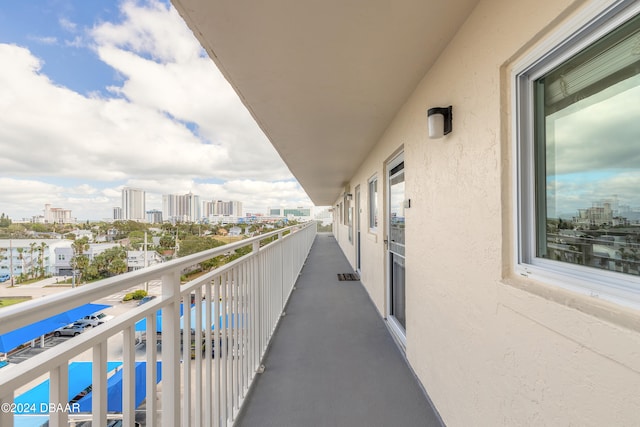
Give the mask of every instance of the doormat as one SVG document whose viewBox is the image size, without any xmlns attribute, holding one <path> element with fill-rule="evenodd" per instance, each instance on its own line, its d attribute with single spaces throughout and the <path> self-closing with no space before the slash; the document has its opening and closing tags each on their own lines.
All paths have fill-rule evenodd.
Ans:
<svg viewBox="0 0 640 427">
<path fill-rule="evenodd" d="M 340 281 L 356 281 L 360 280 L 358 275 L 357 274 L 347 273 L 340 273 L 342 274 L 337 274 L 339 282 Z"/>
</svg>

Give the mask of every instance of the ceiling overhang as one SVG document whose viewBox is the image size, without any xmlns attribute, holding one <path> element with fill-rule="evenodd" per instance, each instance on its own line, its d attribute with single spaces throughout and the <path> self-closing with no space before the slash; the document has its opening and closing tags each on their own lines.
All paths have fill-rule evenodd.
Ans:
<svg viewBox="0 0 640 427">
<path fill-rule="evenodd" d="M 312 200 L 317 205 L 332 205 L 406 100 L 475 6 L 477 0 L 408 0 L 326 1 L 318 2 L 283 0 L 261 2 L 186 0 L 172 0 L 175 6 Z"/>
</svg>

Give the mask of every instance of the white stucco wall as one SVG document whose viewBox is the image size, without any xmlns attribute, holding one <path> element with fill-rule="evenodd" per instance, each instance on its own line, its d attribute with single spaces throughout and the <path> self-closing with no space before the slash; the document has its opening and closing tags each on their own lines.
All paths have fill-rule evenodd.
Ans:
<svg viewBox="0 0 640 427">
<path fill-rule="evenodd" d="M 362 187 L 362 225 L 367 221 L 367 179 L 378 172 L 379 186 L 380 226 L 376 234 L 369 234 L 366 225 L 362 230 L 362 281 L 379 311 L 385 314 L 384 199 L 384 162 L 403 145 L 405 154 L 406 197 L 411 199 L 411 208 L 406 211 L 407 358 L 448 426 L 640 425 L 640 313 L 513 275 L 512 194 L 510 79 L 510 66 L 531 48 L 542 42 L 565 20 L 586 7 L 587 1 L 545 0 L 536 1 L 483 0 L 400 111 L 349 185 Z M 453 105 L 453 133 L 441 141 L 427 139 L 426 111 L 429 107 Z M 338 240 L 350 261 L 355 266 L 355 248 L 347 239 L 347 227 L 339 224 Z"/>
</svg>

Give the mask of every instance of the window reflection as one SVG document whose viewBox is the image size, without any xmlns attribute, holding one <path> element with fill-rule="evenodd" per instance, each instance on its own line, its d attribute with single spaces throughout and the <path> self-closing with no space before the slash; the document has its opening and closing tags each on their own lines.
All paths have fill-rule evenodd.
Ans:
<svg viewBox="0 0 640 427">
<path fill-rule="evenodd" d="M 634 19 L 562 65 L 536 82 L 536 124 L 537 134 L 536 157 L 536 191 L 538 250 L 538 256 L 550 259 L 632 274 L 640 274 L 640 40 L 639 17 Z"/>
</svg>

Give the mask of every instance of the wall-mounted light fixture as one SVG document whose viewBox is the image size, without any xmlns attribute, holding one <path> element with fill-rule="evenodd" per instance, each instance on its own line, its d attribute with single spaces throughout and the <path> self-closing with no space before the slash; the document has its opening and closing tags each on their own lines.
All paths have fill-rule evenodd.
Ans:
<svg viewBox="0 0 640 427">
<path fill-rule="evenodd" d="M 428 121 L 429 139 L 438 139 L 448 134 L 452 131 L 452 106 L 447 107 L 440 107 L 430 108 L 427 113 L 428 117 Z"/>
<path fill-rule="evenodd" d="M 345 196 L 346 200 L 351 201 L 353 198 L 353 194 L 351 193 L 346 193 Z"/>
</svg>

